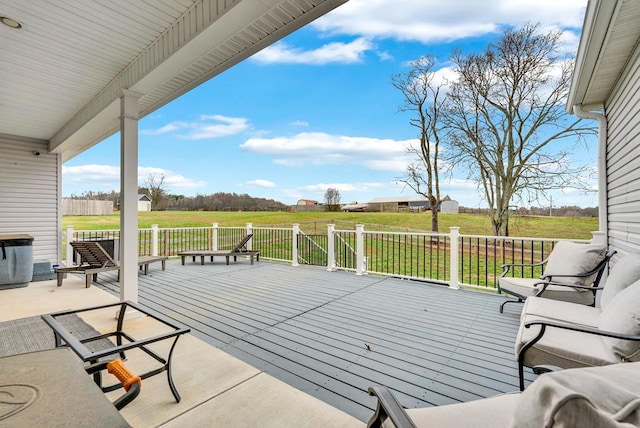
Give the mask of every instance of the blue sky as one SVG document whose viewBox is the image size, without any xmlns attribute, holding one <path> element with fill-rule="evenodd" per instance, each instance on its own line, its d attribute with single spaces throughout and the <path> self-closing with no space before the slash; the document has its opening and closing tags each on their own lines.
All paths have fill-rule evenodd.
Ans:
<svg viewBox="0 0 640 428">
<path fill-rule="evenodd" d="M 543 27 L 564 29 L 563 47 L 568 53 L 576 51 L 587 0 L 499 0 L 446 2 L 442 0 L 351 0 L 329 14 L 209 81 L 141 120 L 139 124 L 139 176 L 141 185 L 149 174 L 164 175 L 167 192 L 189 196 L 219 192 L 246 193 L 253 196 L 271 198 L 291 205 L 301 198 L 322 201 L 326 188 L 333 187 L 340 191 L 343 203 L 354 201 L 365 202 L 380 196 L 414 195 L 413 191 L 396 183 L 412 160 L 405 151 L 416 137 L 415 129 L 408 124 L 409 116 L 398 111 L 403 95 L 389 83 L 393 74 L 406 72 L 410 62 L 430 52 L 441 60 L 439 75 L 445 78 L 451 73 L 447 61 L 452 48 L 472 52 L 483 48 L 499 34 L 505 25 L 519 26 L 527 22 L 540 22 Z M 63 195 L 79 194 L 86 190 L 107 191 L 119 189 L 119 138 L 117 134 L 63 164 Z M 459 169 L 441 182 L 441 192 L 469 207 L 485 206 L 476 184 L 468 181 L 466 171 Z M 554 205 L 596 206 L 596 196 L 567 191 L 553 195 Z M 575 154 L 577 162 L 595 165 L 597 154 L 595 137 L 587 149 Z"/>
</svg>

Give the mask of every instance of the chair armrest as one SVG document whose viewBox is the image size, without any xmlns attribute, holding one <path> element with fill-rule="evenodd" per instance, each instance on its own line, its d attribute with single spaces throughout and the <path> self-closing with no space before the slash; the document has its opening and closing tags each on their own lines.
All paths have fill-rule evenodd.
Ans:
<svg viewBox="0 0 640 428">
<path fill-rule="evenodd" d="M 640 341 L 640 335 L 632 335 L 600 330 L 596 328 L 589 327 L 571 324 L 566 324 L 554 321 L 536 320 L 525 322 L 524 327 L 529 328 L 536 325 L 540 325 L 540 330 L 537 335 L 522 345 L 517 355 L 520 373 L 520 391 L 524 390 L 524 384 L 522 376 L 522 370 L 525 353 L 542 339 L 548 327 L 581 332 L 588 334 L 593 334 L 598 336 L 609 337 L 627 340 Z"/>
<path fill-rule="evenodd" d="M 534 287 L 538 289 L 538 290 L 533 296 L 539 297 L 545 292 L 548 287 L 552 285 L 554 286 L 565 287 L 580 290 L 590 291 L 595 293 L 596 291 L 605 288 L 603 287 L 596 287 L 579 285 L 560 283 L 552 281 L 545 281 L 541 280 L 541 281 L 535 283 Z"/>
<path fill-rule="evenodd" d="M 367 428 L 381 428 L 383 423 L 387 418 L 390 419 L 397 428 L 417 428 L 396 398 L 387 387 L 381 386 L 377 386 L 373 387 L 369 387 L 368 392 L 370 396 L 376 396 L 378 400 L 376 410 L 373 416 L 372 416 L 367 424 Z"/>
<path fill-rule="evenodd" d="M 137 397 L 140 391 L 142 382 L 140 377 L 136 376 L 131 373 L 120 359 L 109 361 L 104 361 L 93 364 L 85 368 L 88 374 L 93 374 L 106 369 L 119 380 L 126 392 L 112 403 L 119 411 L 123 408 Z"/>
<path fill-rule="evenodd" d="M 525 322 L 524 327 L 529 328 L 535 325 L 540 325 L 543 327 L 550 327 L 587 333 L 605 337 L 609 337 L 626 340 L 636 341 L 640 341 L 640 335 L 633 335 L 602 330 L 596 328 L 578 325 L 576 324 L 566 324 L 554 321 L 536 320 Z"/>
<path fill-rule="evenodd" d="M 537 365 L 532 368 L 533 373 L 537 375 L 538 375 L 551 372 L 555 372 L 563 370 L 563 368 L 557 366 L 549 365 Z"/>
<path fill-rule="evenodd" d="M 547 259 L 537 263 L 522 263 L 518 264 L 514 263 L 508 264 L 503 264 L 499 266 L 503 269 L 501 276 L 502 277 L 503 277 L 509 272 L 512 267 L 535 267 L 543 265 L 547 262 Z"/>
</svg>

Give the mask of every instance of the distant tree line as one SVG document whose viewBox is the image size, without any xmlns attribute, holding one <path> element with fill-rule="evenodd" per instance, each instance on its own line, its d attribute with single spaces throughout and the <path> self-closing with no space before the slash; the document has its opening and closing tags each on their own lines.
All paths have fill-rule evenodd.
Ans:
<svg viewBox="0 0 640 428">
<path fill-rule="evenodd" d="M 208 211 L 277 211 L 286 210 L 287 205 L 272 199 L 261 198 L 253 197 L 247 194 L 242 194 L 218 192 L 213 194 L 205 195 L 197 195 L 193 197 L 188 197 L 180 195 L 166 195 L 167 210 Z"/>
<path fill-rule="evenodd" d="M 158 210 L 210 211 L 279 211 L 287 209 L 287 205 L 272 199 L 259 198 L 253 197 L 247 194 L 242 194 L 218 192 L 213 194 L 205 195 L 197 195 L 192 197 L 167 193 L 163 194 L 160 203 L 151 209 Z M 108 192 L 102 192 L 86 191 L 79 195 L 72 194 L 71 199 L 108 200 L 113 201 L 114 207 L 118 207 L 119 199 L 119 192 L 114 191 Z M 151 197 L 152 193 L 148 188 L 143 187 L 139 187 L 138 194 L 145 194 Z"/>
</svg>

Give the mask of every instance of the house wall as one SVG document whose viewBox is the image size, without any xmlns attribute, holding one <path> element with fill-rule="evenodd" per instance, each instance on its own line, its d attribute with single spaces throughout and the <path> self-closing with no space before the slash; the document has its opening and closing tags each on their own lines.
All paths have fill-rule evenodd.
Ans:
<svg viewBox="0 0 640 428">
<path fill-rule="evenodd" d="M 151 202 L 149 201 L 138 201 L 138 211 L 151 211 Z"/>
<path fill-rule="evenodd" d="M 61 216 L 59 212 L 61 177 L 61 163 L 59 155 L 47 154 L 49 144 L 45 141 L 19 138 L 0 134 L 0 234 L 25 233 L 34 236 L 33 251 L 35 260 L 48 260 L 54 262 L 58 262 L 61 246 Z M 37 157 L 33 152 L 40 152 Z"/>
<path fill-rule="evenodd" d="M 633 252 L 640 252 L 640 78 L 640 52 L 637 48 L 635 53 L 605 106 L 605 112 L 608 122 L 607 164 L 608 212 L 608 223 L 609 247 L 618 251 L 618 256 Z"/>
</svg>

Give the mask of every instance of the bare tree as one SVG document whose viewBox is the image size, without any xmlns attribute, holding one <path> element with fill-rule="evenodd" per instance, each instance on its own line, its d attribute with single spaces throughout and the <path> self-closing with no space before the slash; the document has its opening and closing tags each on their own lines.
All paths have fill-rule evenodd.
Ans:
<svg viewBox="0 0 640 428">
<path fill-rule="evenodd" d="M 557 144 L 569 140 L 575 144 L 582 142 L 585 135 L 595 133 L 594 128 L 583 125 L 581 121 L 567 114 L 563 106 L 569 90 L 572 62 L 557 54 L 561 32 L 553 30 L 541 34 L 539 25 L 526 25 L 519 29 L 507 29 L 495 44 L 490 44 L 483 53 L 464 55 L 459 52 L 452 53 L 452 61 L 457 69 L 458 80 L 452 84 L 449 96 L 452 104 L 448 115 L 448 124 L 451 129 L 449 153 L 452 163 L 468 166 L 469 178 L 476 180 L 483 192 L 487 202 L 495 235 L 508 235 L 509 207 L 511 199 L 536 200 L 550 190 L 569 187 L 577 187 L 584 183 L 585 167 L 573 166 L 569 151 Z"/>
<path fill-rule="evenodd" d="M 162 173 L 158 178 L 155 174 L 150 173 L 146 179 L 144 184 L 149 196 L 151 199 L 151 208 L 153 211 L 162 210 L 164 209 L 166 204 L 167 194 L 165 187 L 165 177 Z"/>
<path fill-rule="evenodd" d="M 339 211 L 339 207 L 341 196 L 338 189 L 334 188 L 328 188 L 325 193 L 324 199 L 329 211 Z"/>
<path fill-rule="evenodd" d="M 401 91 L 404 97 L 404 104 L 400 107 L 400 111 L 414 113 L 408 123 L 418 129 L 419 147 L 412 146 L 407 150 L 415 156 L 415 161 L 407 167 L 406 174 L 397 180 L 403 183 L 417 193 L 427 197 L 432 217 L 432 231 L 438 232 L 438 215 L 441 199 L 439 181 L 439 171 L 440 167 L 439 150 L 441 139 L 447 132 L 443 125 L 442 114 L 445 108 L 446 96 L 442 95 L 443 86 L 434 82 L 436 59 L 431 56 L 424 56 L 411 63 L 411 69 L 406 73 L 392 76 L 392 83 L 394 87 Z"/>
</svg>

